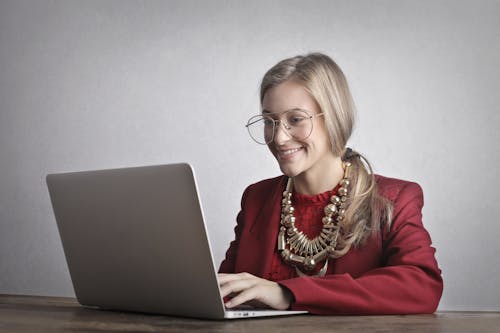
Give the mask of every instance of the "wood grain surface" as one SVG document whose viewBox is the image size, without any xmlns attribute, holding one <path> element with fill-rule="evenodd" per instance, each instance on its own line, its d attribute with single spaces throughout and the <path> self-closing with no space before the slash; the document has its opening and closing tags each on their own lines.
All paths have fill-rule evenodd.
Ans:
<svg viewBox="0 0 500 333">
<path fill-rule="evenodd" d="M 285 317 L 216 321 L 122 312 L 97 310 L 82 307 L 72 298 L 10 295 L 0 295 L 0 332 L 147 332 L 253 332 L 264 333 L 271 332 L 296 333 L 337 332 L 341 333 L 380 332 L 396 332 L 407 333 L 420 332 L 435 333 L 439 332 L 460 333 L 500 333 L 500 312 L 441 312 L 431 315 L 383 316 L 324 316 L 304 315 Z"/>
</svg>

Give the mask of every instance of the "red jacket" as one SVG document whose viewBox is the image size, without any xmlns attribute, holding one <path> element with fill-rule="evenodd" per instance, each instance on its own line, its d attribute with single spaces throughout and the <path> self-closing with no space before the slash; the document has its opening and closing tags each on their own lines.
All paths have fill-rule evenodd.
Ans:
<svg viewBox="0 0 500 333">
<path fill-rule="evenodd" d="M 440 270 L 434 256 L 435 250 L 431 245 L 431 238 L 422 223 L 423 192 L 418 184 L 376 175 L 379 193 L 393 202 L 393 218 L 391 228 L 372 238 L 360 248 L 350 250 L 345 256 L 331 261 L 327 275 L 320 277 L 298 277 L 277 282 L 289 289 L 295 298 L 290 309 L 297 310 L 305 310 L 317 314 L 396 314 L 431 313 L 436 310 L 442 293 L 443 283 Z M 280 220 L 281 199 L 286 183 L 286 177 L 282 176 L 251 185 L 244 192 L 235 230 L 235 239 L 231 244 L 218 271 L 226 273 L 247 272 L 260 277 L 267 276 L 271 265 L 272 254 L 276 249 L 277 236 Z"/>
</svg>

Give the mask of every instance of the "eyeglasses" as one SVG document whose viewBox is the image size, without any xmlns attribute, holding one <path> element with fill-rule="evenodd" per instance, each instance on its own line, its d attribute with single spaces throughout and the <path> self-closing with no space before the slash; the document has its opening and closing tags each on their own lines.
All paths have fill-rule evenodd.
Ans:
<svg viewBox="0 0 500 333">
<path fill-rule="evenodd" d="M 280 119 L 276 119 L 269 115 L 259 115 L 251 117 L 247 122 L 246 127 L 251 137 L 256 143 L 264 145 L 271 143 L 274 139 L 275 133 L 279 126 L 282 125 L 285 132 L 291 137 L 297 140 L 303 140 L 307 138 L 311 135 L 313 128 L 313 122 L 312 118 L 323 115 L 322 113 L 311 115 L 306 111 L 301 109 L 291 109 L 282 113 Z"/>
</svg>

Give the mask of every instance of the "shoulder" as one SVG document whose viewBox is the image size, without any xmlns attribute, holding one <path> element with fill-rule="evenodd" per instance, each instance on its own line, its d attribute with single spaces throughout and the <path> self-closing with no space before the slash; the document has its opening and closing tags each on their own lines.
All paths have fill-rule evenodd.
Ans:
<svg viewBox="0 0 500 333">
<path fill-rule="evenodd" d="M 285 183 L 286 179 L 286 177 L 282 175 L 280 176 L 279 176 L 259 181 L 250 185 L 246 188 L 245 192 L 265 192 L 269 191 L 274 190 L 280 186 L 280 185 Z"/>
<path fill-rule="evenodd" d="M 281 189 L 285 187 L 286 177 L 282 175 L 277 177 L 266 179 L 259 181 L 248 186 L 244 191 L 242 200 L 244 201 L 248 198 L 258 199 L 259 198 L 265 198 L 274 193 L 278 190 L 282 191 Z"/>
<path fill-rule="evenodd" d="M 409 181 L 376 175 L 377 186 L 379 194 L 389 200 L 392 204 L 392 229 L 398 229 L 408 221 L 412 220 L 414 224 L 421 225 L 421 213 L 424 203 L 423 191 L 418 183 Z"/>
<path fill-rule="evenodd" d="M 406 198 L 423 198 L 423 191 L 419 184 L 415 182 L 393 178 L 391 178 L 379 175 L 375 175 L 377 185 L 379 194 L 384 197 L 393 202 L 396 202 Z"/>
</svg>

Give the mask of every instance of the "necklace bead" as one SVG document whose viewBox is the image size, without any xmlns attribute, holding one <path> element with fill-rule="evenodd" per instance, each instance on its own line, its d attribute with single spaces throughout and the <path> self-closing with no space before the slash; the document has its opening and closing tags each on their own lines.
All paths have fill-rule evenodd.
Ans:
<svg viewBox="0 0 500 333">
<path fill-rule="evenodd" d="M 328 204 L 324 209 L 325 215 L 329 216 L 328 217 L 336 213 L 337 211 L 337 206 L 334 204 Z"/>
</svg>

